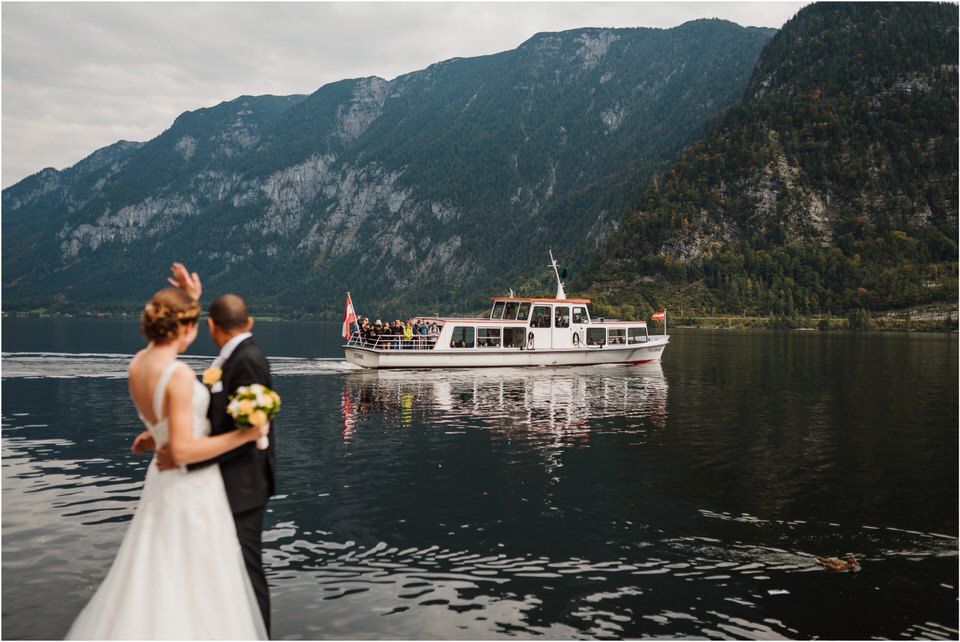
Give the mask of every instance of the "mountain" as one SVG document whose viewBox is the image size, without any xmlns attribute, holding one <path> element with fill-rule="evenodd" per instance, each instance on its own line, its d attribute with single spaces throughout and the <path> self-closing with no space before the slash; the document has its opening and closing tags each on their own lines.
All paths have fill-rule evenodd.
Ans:
<svg viewBox="0 0 960 642">
<path fill-rule="evenodd" d="M 347 288 L 364 314 L 380 309 L 401 314 L 416 307 L 447 312 L 481 307 L 488 295 L 542 282 L 548 246 L 574 267 L 584 264 L 617 228 L 623 213 L 725 109 L 741 98 L 762 48 L 776 32 L 701 19 L 672 29 L 586 29 L 538 34 L 514 50 L 488 56 L 447 60 L 389 82 L 375 77 L 334 82 L 305 97 L 246 97 L 181 115 L 165 133 L 144 144 L 118 143 L 63 171 L 45 170 L 3 191 L 3 296 L 5 309 L 134 310 L 159 286 L 170 262 L 178 258 L 202 273 L 208 293 L 235 290 L 248 296 L 259 313 L 336 316 Z"/>
<path fill-rule="evenodd" d="M 891 310 L 932 303 L 956 305 L 958 247 L 958 8 L 956 4 L 910 3 L 822 3 L 803 8 L 764 48 L 742 101 L 724 114 L 703 139 L 684 152 L 678 163 L 644 193 L 605 249 L 571 287 L 621 305 L 610 313 L 642 315 L 663 307 L 702 313 L 712 308 L 745 314 L 789 317 L 814 313 L 850 314 L 858 310 Z"/>
<path fill-rule="evenodd" d="M 139 266 L 155 257 L 156 246 L 164 242 L 163 237 L 223 198 L 223 180 L 230 175 L 223 169 L 259 141 L 262 130 L 275 118 L 305 97 L 240 97 L 231 102 L 181 115 L 167 131 L 148 143 L 120 142 L 102 149 L 63 172 L 48 168 L 3 191 L 3 292 L 5 309 L 30 308 L 77 310 L 77 306 L 114 311 L 125 309 L 124 302 L 143 281 L 162 283 L 162 279 L 141 272 Z"/>
</svg>

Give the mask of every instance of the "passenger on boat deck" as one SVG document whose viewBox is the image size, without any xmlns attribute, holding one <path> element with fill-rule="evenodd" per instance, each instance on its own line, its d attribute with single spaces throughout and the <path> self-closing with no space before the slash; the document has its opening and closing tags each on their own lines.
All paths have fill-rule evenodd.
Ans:
<svg viewBox="0 0 960 642">
<path fill-rule="evenodd" d="M 394 347 L 392 344 L 393 326 L 391 322 L 387 321 L 383 325 L 381 330 L 379 347 L 386 349 Z"/>
<path fill-rule="evenodd" d="M 390 347 L 394 349 L 400 348 L 400 338 L 403 333 L 403 326 L 401 321 L 397 319 L 388 327 L 388 332 L 391 336 Z"/>
</svg>

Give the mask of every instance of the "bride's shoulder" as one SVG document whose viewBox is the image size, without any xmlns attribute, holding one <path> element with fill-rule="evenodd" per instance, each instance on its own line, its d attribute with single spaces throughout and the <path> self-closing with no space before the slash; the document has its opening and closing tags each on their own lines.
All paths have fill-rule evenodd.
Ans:
<svg viewBox="0 0 960 642">
<path fill-rule="evenodd" d="M 183 383 L 191 382 L 191 383 L 197 379 L 196 375 L 192 369 L 187 364 L 180 362 L 176 362 L 177 366 L 173 368 L 170 377 L 171 382 L 175 381 Z"/>
</svg>

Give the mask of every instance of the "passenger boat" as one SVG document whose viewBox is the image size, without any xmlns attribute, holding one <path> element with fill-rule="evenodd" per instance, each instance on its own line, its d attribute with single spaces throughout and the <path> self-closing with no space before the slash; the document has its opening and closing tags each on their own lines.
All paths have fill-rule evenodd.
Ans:
<svg viewBox="0 0 960 642">
<path fill-rule="evenodd" d="M 436 334 L 420 335 L 405 339 L 398 335 L 381 335 L 371 342 L 354 331 L 343 348 L 348 362 L 364 368 L 453 368 L 555 366 L 581 366 L 605 364 L 638 364 L 660 359 L 669 339 L 668 334 L 649 335 L 646 322 L 612 320 L 591 317 L 588 299 L 566 297 L 558 266 L 550 252 L 551 264 L 557 279 L 557 292 L 554 298 L 520 297 L 512 295 L 491 297 L 492 307 L 487 318 L 465 318 L 430 316 L 416 316 L 417 321 L 437 324 Z"/>
</svg>

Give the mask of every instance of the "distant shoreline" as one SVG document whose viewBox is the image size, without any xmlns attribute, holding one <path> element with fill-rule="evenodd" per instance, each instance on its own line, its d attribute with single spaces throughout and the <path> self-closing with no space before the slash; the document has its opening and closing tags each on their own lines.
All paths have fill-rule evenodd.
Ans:
<svg viewBox="0 0 960 642">
<path fill-rule="evenodd" d="M 751 329 L 812 331 L 882 331 L 905 332 L 960 332 L 960 316 L 957 309 L 944 310 L 922 310 L 850 314 L 846 316 L 820 315 L 786 317 L 782 316 L 705 315 L 668 316 L 667 328 L 736 330 Z M 82 313 L 51 312 L 46 310 L 14 311 L 5 311 L 1 312 L 3 318 L 63 319 L 67 318 L 117 320 L 136 320 L 137 316 L 127 313 L 88 312 Z M 340 323 L 338 318 L 307 318 L 255 315 L 256 321 L 275 322 Z M 662 333 L 662 323 L 648 320 L 650 334 Z M 474 315 L 481 319 L 484 315 L 478 312 Z"/>
<path fill-rule="evenodd" d="M 958 310 L 951 310 L 942 312 L 913 314 L 907 313 L 879 313 L 860 315 L 852 315 L 847 317 L 822 315 L 806 317 L 778 317 L 774 316 L 760 317 L 738 316 L 691 316 L 680 318 L 668 319 L 668 327 L 715 329 L 761 329 L 817 331 L 887 331 L 910 332 L 958 332 Z M 655 333 L 660 324 L 650 324 L 651 333 Z"/>
</svg>

